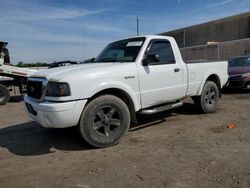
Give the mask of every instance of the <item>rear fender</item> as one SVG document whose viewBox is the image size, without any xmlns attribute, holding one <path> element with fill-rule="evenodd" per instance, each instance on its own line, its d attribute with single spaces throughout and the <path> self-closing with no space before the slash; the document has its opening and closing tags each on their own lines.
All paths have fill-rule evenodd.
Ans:
<svg viewBox="0 0 250 188">
<path fill-rule="evenodd" d="M 212 72 L 208 72 L 202 81 L 198 90 L 197 95 L 200 96 L 201 94 L 206 81 L 207 81 L 210 76 L 214 75 L 218 77 L 219 81 L 220 82 L 221 82 L 220 79 L 221 80 L 217 73 L 210 71 Z M 221 85 L 219 89 L 218 87 L 219 91 L 221 91 Z"/>
</svg>

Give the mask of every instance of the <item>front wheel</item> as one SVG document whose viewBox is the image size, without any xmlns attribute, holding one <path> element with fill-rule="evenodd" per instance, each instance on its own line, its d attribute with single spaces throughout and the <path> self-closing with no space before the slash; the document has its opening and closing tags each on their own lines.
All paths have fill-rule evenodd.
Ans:
<svg viewBox="0 0 250 188">
<path fill-rule="evenodd" d="M 210 113 L 215 112 L 218 101 L 219 95 L 219 91 L 218 87 L 214 82 L 210 81 L 206 81 L 206 82 L 203 88 L 201 95 L 199 96 L 192 97 L 193 100 L 195 104 L 199 109 L 201 112 L 206 113 Z"/>
<path fill-rule="evenodd" d="M 119 140 L 127 131 L 130 124 L 130 115 L 129 110 L 126 104 L 119 98 L 115 96 L 111 95 L 104 95 L 95 99 L 88 103 L 83 112 L 80 119 L 79 127 L 81 136 L 91 145 L 98 148 L 111 146 L 117 144 Z"/>
</svg>

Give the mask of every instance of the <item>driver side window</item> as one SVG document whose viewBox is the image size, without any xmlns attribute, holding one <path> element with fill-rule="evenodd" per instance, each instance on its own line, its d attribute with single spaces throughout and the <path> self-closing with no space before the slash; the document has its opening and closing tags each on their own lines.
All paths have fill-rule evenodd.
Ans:
<svg viewBox="0 0 250 188">
<path fill-rule="evenodd" d="M 169 41 L 161 40 L 159 41 L 154 41 L 152 42 L 148 51 L 147 54 L 153 54 L 158 55 L 159 59 L 159 63 L 158 61 L 157 64 L 175 64 L 175 60 L 171 45 Z"/>
</svg>

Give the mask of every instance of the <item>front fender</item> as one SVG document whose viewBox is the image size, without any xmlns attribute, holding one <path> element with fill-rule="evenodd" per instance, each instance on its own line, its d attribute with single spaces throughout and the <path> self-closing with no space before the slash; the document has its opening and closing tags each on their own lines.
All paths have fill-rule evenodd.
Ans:
<svg viewBox="0 0 250 188">
<path fill-rule="evenodd" d="M 113 81 L 107 81 L 109 82 L 104 82 L 88 87 L 90 88 L 86 91 L 84 91 L 80 97 L 81 98 L 90 98 L 96 94 L 104 90 L 109 89 L 119 89 L 127 93 L 131 98 L 134 104 L 135 110 L 136 111 L 137 111 L 141 108 L 140 103 L 140 92 L 138 91 L 133 91 L 131 87 L 128 86 L 128 85 L 121 82 Z"/>
</svg>

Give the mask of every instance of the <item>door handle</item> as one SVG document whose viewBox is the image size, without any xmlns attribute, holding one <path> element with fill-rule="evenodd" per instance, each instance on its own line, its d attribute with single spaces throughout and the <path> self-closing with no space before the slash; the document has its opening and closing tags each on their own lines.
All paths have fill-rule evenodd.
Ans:
<svg viewBox="0 0 250 188">
<path fill-rule="evenodd" d="M 182 69 L 179 68 L 176 68 L 175 67 L 174 72 L 178 72 Z"/>
</svg>

